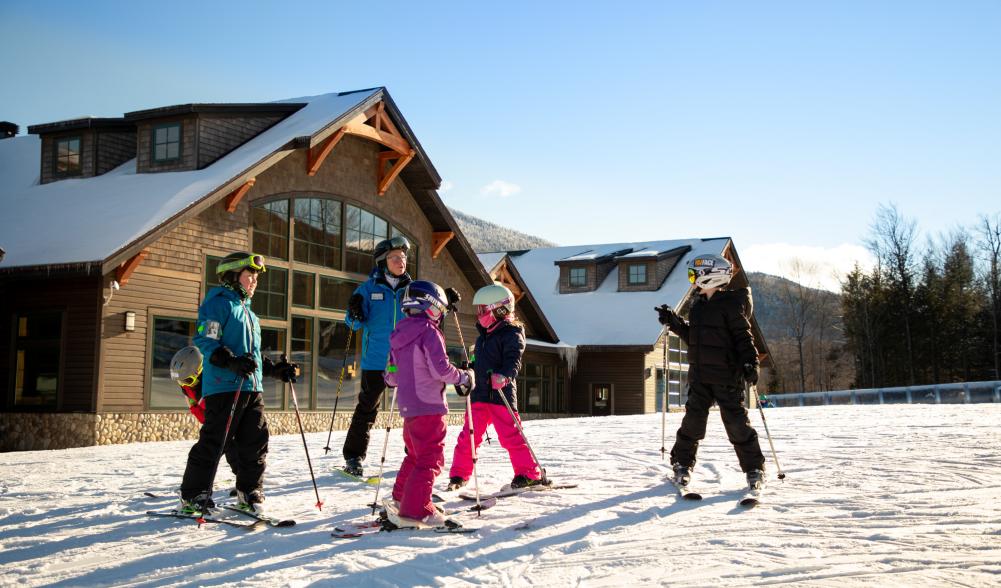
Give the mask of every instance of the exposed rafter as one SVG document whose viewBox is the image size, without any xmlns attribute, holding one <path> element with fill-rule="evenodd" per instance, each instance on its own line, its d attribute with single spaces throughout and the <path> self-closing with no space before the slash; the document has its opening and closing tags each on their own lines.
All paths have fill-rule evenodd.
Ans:
<svg viewBox="0 0 1001 588">
<path fill-rule="evenodd" d="M 517 302 L 521 300 L 525 293 L 511 273 L 508 267 L 506 259 L 497 269 L 492 277 L 500 282 L 512 292 Z"/>
<path fill-rule="evenodd" d="M 242 199 L 253 185 L 255 184 L 257 178 L 250 178 L 241 186 L 229 194 L 225 199 L 225 208 L 227 212 L 233 213 Z"/>
<path fill-rule="evenodd" d="M 380 102 L 363 113 L 356 116 L 345 124 L 344 128 L 347 134 L 358 136 L 377 142 L 398 153 L 405 154 L 411 150 L 411 146 L 389 119 L 384 110 L 384 102 Z"/>
<path fill-rule="evenodd" d="M 455 233 L 451 231 L 437 231 L 432 233 L 432 259 L 436 259 L 447 244 L 455 235 Z"/>
<path fill-rule="evenodd" d="M 333 149 L 337 144 L 346 134 L 346 130 L 343 127 L 336 132 L 324 141 L 308 150 L 306 167 L 308 176 L 314 176 L 318 171 L 322 164 Z"/>
<path fill-rule="evenodd" d="M 117 268 L 116 275 L 116 280 L 120 286 L 125 286 L 133 273 L 149 253 L 149 248 L 142 250 Z"/>
<path fill-rule="evenodd" d="M 382 196 L 387 192 L 392 183 L 404 168 L 415 155 L 415 150 L 410 149 L 408 153 L 403 154 L 393 151 L 386 151 L 380 152 L 378 160 L 378 172 L 377 176 L 378 190 L 378 195 Z M 387 171 L 386 164 L 394 160 L 396 160 Z"/>
</svg>

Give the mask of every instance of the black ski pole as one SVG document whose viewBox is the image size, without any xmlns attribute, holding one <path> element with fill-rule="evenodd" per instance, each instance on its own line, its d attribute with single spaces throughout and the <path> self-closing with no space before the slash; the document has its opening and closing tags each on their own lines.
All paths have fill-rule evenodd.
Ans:
<svg viewBox="0 0 1001 588">
<path fill-rule="evenodd" d="M 668 352 L 669 332 L 665 325 L 662 331 L 664 342 L 663 361 L 664 395 L 662 409 L 662 445 L 660 449 L 662 457 L 662 462 L 665 458 L 666 452 L 666 418 L 668 410 L 670 378 L 669 377 Z"/>
<path fill-rule="evenodd" d="M 348 327 L 349 332 L 344 352 L 344 357 L 338 383 L 335 394 L 335 399 L 326 446 L 324 447 L 325 455 L 331 450 L 330 441 L 335 422 L 336 413 L 347 363 L 348 353 L 350 349 L 354 331 Z"/>
<path fill-rule="evenodd" d="M 320 497 L 308 450 L 308 446 L 305 437 L 303 424 L 301 418 L 296 395 L 294 388 L 294 376 L 288 383 L 290 387 L 290 391 L 297 420 L 303 444 L 308 466 L 317 500 L 316 507 L 322 511 L 323 502 Z M 287 362 L 287 357 L 283 355 L 282 360 Z"/>
<path fill-rule="evenodd" d="M 748 385 L 749 393 L 753 397 L 755 402 L 758 406 L 771 449 L 776 466 L 778 479 L 784 480 L 785 474 L 782 470 L 778 460 L 776 451 L 766 421 L 764 411 L 757 394 L 756 385 Z"/>
<path fill-rule="evenodd" d="M 474 490 L 475 491 L 477 515 L 480 516 L 483 508 L 480 501 L 480 493 L 478 484 L 477 461 L 478 460 L 474 436 L 474 427 L 471 402 L 471 397 L 472 389 L 466 396 L 466 421 L 468 424 L 468 433 L 470 440 L 471 457 L 473 464 Z M 458 316 L 457 309 L 453 308 L 453 314 L 465 361 L 465 365 L 469 365 L 469 358 Z"/>
</svg>

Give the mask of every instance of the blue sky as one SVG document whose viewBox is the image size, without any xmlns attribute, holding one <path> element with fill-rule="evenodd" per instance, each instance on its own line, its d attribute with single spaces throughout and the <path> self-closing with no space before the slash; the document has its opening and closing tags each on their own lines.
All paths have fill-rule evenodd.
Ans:
<svg viewBox="0 0 1001 588">
<path fill-rule="evenodd" d="M 564 244 L 730 235 L 749 269 L 784 274 L 780 263 L 792 255 L 843 265 L 859 254 L 878 204 L 893 202 L 928 238 L 975 222 L 979 214 L 1001 212 L 1001 2 L 839 1 L 833 2 L 384 2 L 368 6 L 357 2 L 40 2 L 0 1 L 0 73 L 0 118 L 25 126 L 84 115 L 118 116 L 127 111 L 186 102 L 261 101 L 383 85 L 388 87 L 446 182 L 441 194 L 450 207 Z"/>
</svg>

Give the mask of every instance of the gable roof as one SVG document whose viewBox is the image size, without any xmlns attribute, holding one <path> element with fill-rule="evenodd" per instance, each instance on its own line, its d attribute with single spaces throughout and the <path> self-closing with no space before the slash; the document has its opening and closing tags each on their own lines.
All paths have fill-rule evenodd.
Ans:
<svg viewBox="0 0 1001 588">
<path fill-rule="evenodd" d="M 492 277 L 505 261 L 507 272 L 522 292 L 523 296 L 518 302 L 518 314 L 525 321 L 529 322 L 542 338 L 528 340 L 531 344 L 547 346 L 561 346 L 566 347 L 566 345 L 557 345 L 560 339 L 525 281 L 511 261 L 508 253 L 502 252 L 478 253 L 478 258 Z"/>
<path fill-rule="evenodd" d="M 384 87 L 363 90 L 283 100 L 278 103 L 306 104 L 300 109 L 208 166 L 198 170 L 138 174 L 134 158 L 103 175 L 80 179 L 66 179 L 45 184 L 39 184 L 40 142 L 34 135 L 0 141 L 0 239 L 0 244 L 8 253 L 0 265 L 0 271 L 41 267 L 76 268 L 107 273 L 172 228 L 216 203 L 245 182 L 300 148 L 317 145 L 355 116 L 382 100 L 388 113 L 417 154 L 400 175 L 435 230 L 451 230 L 458 235 L 447 246 L 475 288 L 490 282 L 453 218 L 435 192 L 442 180 Z"/>
<path fill-rule="evenodd" d="M 691 287 L 685 271 L 671 271 L 658 290 L 618 292 L 618 267 L 614 267 L 594 292 L 559 294 L 560 269 L 555 263 L 569 260 L 599 259 L 624 250 L 644 251 L 646 255 L 657 255 L 688 246 L 692 247 L 681 258 L 674 268 L 684 268 L 689 260 L 700 254 L 721 254 L 731 242 L 729 238 L 695 239 L 573 246 L 534 249 L 522 252 L 512 252 L 509 257 L 563 343 L 579 346 L 653 346 L 661 336 L 662 328 L 653 309 L 663 303 L 679 309 L 689 296 Z"/>
</svg>

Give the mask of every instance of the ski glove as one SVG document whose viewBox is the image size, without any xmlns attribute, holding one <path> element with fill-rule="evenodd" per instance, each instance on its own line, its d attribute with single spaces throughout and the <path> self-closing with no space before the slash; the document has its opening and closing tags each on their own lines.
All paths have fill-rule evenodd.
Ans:
<svg viewBox="0 0 1001 588">
<path fill-rule="evenodd" d="M 219 346 L 210 357 L 210 363 L 221 368 L 227 369 L 242 377 L 247 377 L 254 373 L 257 368 L 257 361 L 249 354 L 237 357 L 233 354 L 231 350 L 224 346 Z"/>
<path fill-rule="evenodd" d="M 289 382 L 296 383 L 296 378 L 300 375 L 299 364 L 289 362 L 286 355 L 282 354 L 278 363 L 273 362 L 270 358 L 264 358 L 263 363 L 263 369 L 264 375 L 277 378 L 284 382 Z"/>
<path fill-rule="evenodd" d="M 658 319 L 661 324 L 669 326 L 677 320 L 677 315 L 666 305 L 662 305 L 659 307 L 654 307 L 658 314 Z"/>
<path fill-rule="evenodd" d="M 453 288 L 445 288 L 444 292 L 446 296 L 447 302 L 447 309 L 454 312 L 457 308 L 457 303 L 461 301 L 461 296 L 458 291 Z"/>
<path fill-rule="evenodd" d="M 756 385 L 758 381 L 759 377 L 759 370 L 758 366 L 752 363 L 745 363 L 743 366 L 743 372 L 745 381 L 750 385 Z"/>
<path fill-rule="evenodd" d="M 455 386 L 456 393 L 461 397 L 464 397 L 469 395 L 475 386 L 475 372 L 469 368 L 464 370 L 460 370 L 460 380 Z"/>
<path fill-rule="evenodd" d="M 360 322 L 365 322 L 365 317 L 363 307 L 363 298 L 361 294 L 355 293 L 350 297 L 348 304 L 348 315 L 354 320 Z"/>
<path fill-rule="evenodd" d="M 510 382 L 510 378 L 494 372 L 491 376 L 491 388 L 494 390 L 501 390 Z"/>
</svg>

